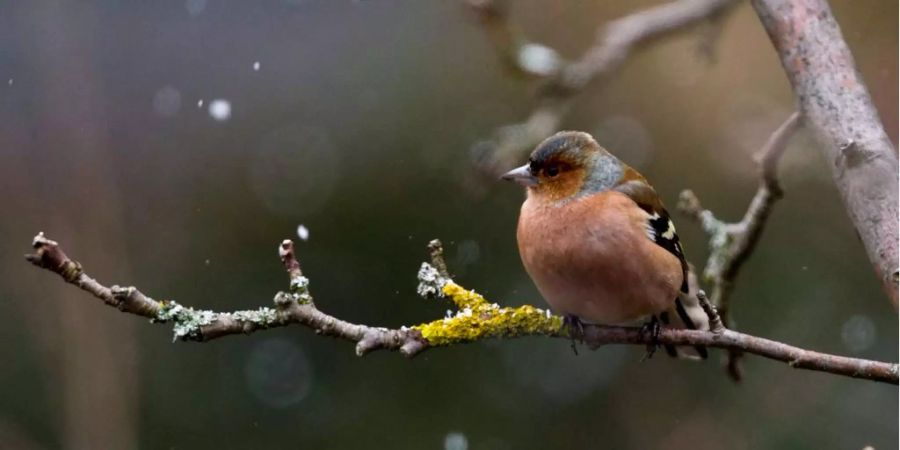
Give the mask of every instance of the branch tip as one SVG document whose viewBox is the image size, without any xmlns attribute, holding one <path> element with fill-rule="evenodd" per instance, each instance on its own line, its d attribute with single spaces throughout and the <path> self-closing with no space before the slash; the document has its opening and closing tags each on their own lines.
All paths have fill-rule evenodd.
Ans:
<svg viewBox="0 0 900 450">
<path fill-rule="evenodd" d="M 32 246 L 37 249 L 41 246 L 47 245 L 52 246 L 58 246 L 58 243 L 45 237 L 44 231 L 40 231 L 33 239 Z"/>
<path fill-rule="evenodd" d="M 801 124 L 802 114 L 798 111 L 794 111 L 770 136 L 762 148 L 758 151 L 754 157 L 760 168 L 760 173 L 761 181 L 769 190 L 776 199 L 781 198 L 783 192 L 780 186 L 777 176 L 777 165 L 785 151 L 790 139 Z"/>
<path fill-rule="evenodd" d="M 278 249 L 279 256 L 285 269 L 291 279 L 292 285 L 298 279 L 302 277 L 302 272 L 300 264 L 296 257 L 293 240 L 288 239 L 283 240 Z"/>
<path fill-rule="evenodd" d="M 699 216 L 703 210 L 699 199 L 693 191 L 689 189 L 684 189 L 679 195 L 676 208 L 683 213 L 695 218 L 699 218 Z"/>
<path fill-rule="evenodd" d="M 289 254 L 293 253 L 293 241 L 289 239 L 284 239 L 279 247 L 279 255 L 281 259 L 287 258 Z"/>
<path fill-rule="evenodd" d="M 715 306 L 710 302 L 705 292 L 702 289 L 697 291 L 696 296 L 701 307 L 708 317 L 709 321 L 710 331 L 717 334 L 720 334 L 725 331 L 725 328 L 721 318 L 718 313 Z"/>
<path fill-rule="evenodd" d="M 378 344 L 377 339 L 367 335 L 356 344 L 355 351 L 356 355 L 360 357 L 364 356 L 374 350 L 378 348 Z"/>
<path fill-rule="evenodd" d="M 421 340 L 417 339 L 410 339 L 400 347 L 400 353 L 404 356 L 408 358 L 413 358 L 419 353 L 427 348 L 427 343 Z"/>
<path fill-rule="evenodd" d="M 450 278 L 449 272 L 444 258 L 444 251 L 442 243 L 439 239 L 433 239 L 428 243 L 428 247 L 431 263 L 440 275 L 445 278 Z"/>
<path fill-rule="evenodd" d="M 49 239 L 45 236 L 43 232 L 39 232 L 33 239 L 32 246 L 35 249 L 34 253 L 24 255 L 27 261 L 39 267 L 53 271 L 63 277 L 67 282 L 72 283 L 76 282 L 82 273 L 81 265 L 76 261 L 71 260 L 60 247 L 57 242 Z"/>
</svg>

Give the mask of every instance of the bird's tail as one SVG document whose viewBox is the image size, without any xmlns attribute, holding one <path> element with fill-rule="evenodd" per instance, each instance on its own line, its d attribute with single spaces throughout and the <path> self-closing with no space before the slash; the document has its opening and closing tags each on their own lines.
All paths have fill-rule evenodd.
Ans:
<svg viewBox="0 0 900 450">
<path fill-rule="evenodd" d="M 663 323 L 674 328 L 709 330 L 709 318 L 700 305 L 697 297 L 698 283 L 692 271 L 688 271 L 689 289 L 687 293 L 680 292 L 672 307 L 662 315 Z M 684 346 L 680 347 L 666 346 L 665 349 L 670 356 L 691 359 L 706 359 L 708 355 L 706 346 Z"/>
</svg>

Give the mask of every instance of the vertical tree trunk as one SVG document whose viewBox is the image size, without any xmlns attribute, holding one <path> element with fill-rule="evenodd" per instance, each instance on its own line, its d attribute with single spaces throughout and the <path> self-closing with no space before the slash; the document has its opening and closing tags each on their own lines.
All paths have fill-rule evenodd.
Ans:
<svg viewBox="0 0 900 450">
<path fill-rule="evenodd" d="M 752 0 L 753 5 L 778 53 L 805 117 L 806 124 L 815 134 L 826 160 L 830 163 L 833 176 L 851 220 L 886 290 L 896 308 L 898 300 L 898 160 L 897 153 L 887 135 L 834 16 L 825 0 Z"/>
</svg>

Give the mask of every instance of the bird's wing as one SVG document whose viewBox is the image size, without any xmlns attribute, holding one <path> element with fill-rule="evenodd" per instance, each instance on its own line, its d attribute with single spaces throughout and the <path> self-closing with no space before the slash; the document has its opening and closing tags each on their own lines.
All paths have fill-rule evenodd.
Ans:
<svg viewBox="0 0 900 450">
<path fill-rule="evenodd" d="M 667 211 L 661 203 L 654 189 L 642 178 L 626 181 L 613 188 L 626 195 L 637 203 L 639 207 L 649 214 L 647 224 L 647 235 L 658 245 L 677 257 L 681 264 L 683 273 L 682 292 L 688 292 L 688 285 L 687 280 L 688 266 L 674 225 Z"/>
<path fill-rule="evenodd" d="M 681 326 L 688 329 L 709 329 L 708 322 L 704 316 L 699 316 L 703 321 L 699 322 L 692 317 L 688 310 L 696 311 L 700 309 L 699 305 L 689 289 L 689 274 L 690 268 L 685 258 L 681 244 L 673 223 L 668 212 L 662 204 L 656 192 L 639 173 L 629 168 L 620 184 L 614 188 L 630 198 L 649 215 L 647 223 L 647 235 L 658 245 L 677 257 L 681 264 L 683 276 L 680 294 L 675 299 L 673 312 L 681 322 Z M 698 357 L 705 360 L 708 356 L 706 348 L 702 346 L 694 346 L 692 351 L 671 346 L 666 349 L 673 356 Z M 661 314 L 663 322 L 669 323 L 669 318 L 667 314 Z"/>
</svg>

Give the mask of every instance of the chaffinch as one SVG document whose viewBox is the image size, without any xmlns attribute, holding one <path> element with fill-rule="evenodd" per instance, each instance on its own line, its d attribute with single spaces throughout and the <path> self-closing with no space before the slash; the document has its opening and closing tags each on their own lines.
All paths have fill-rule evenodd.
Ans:
<svg viewBox="0 0 900 450">
<path fill-rule="evenodd" d="M 531 153 L 528 163 L 501 176 L 527 187 L 527 196 L 522 206 L 517 229 L 518 246 L 524 267 L 542 295 L 552 308 L 577 324 L 582 320 L 599 324 L 616 325 L 648 320 L 647 325 L 658 334 L 659 325 L 708 330 L 708 320 L 694 296 L 689 295 L 688 267 L 673 222 L 655 191 L 643 176 L 604 149 L 586 132 L 562 131 L 546 139 Z M 678 349 L 666 346 L 669 355 L 706 357 L 706 348 Z"/>
</svg>

